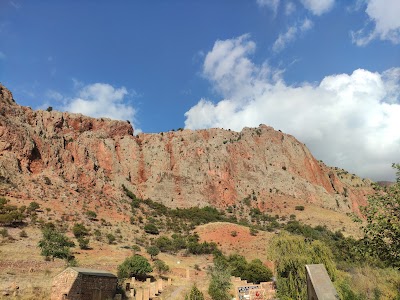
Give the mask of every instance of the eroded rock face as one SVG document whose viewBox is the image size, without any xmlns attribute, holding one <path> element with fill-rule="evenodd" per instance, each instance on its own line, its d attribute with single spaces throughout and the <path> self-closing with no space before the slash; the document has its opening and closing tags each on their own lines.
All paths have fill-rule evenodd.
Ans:
<svg viewBox="0 0 400 300">
<path fill-rule="evenodd" d="M 54 111 L 36 111 L 17 105 L 7 89 L 0 85 L 0 193 L 35 199 L 46 199 L 54 201 L 74 201 L 78 204 L 108 206 L 119 202 L 122 196 L 122 183 L 140 197 L 153 199 L 171 207 L 183 207 L 211 205 L 223 208 L 236 203 L 247 197 L 252 198 L 252 205 L 264 210 L 274 208 L 284 202 L 311 203 L 345 212 L 358 212 L 358 206 L 366 203 L 365 195 L 372 191 L 368 180 L 339 178 L 338 172 L 317 161 L 305 146 L 293 137 L 264 125 L 257 128 L 244 128 L 241 132 L 219 129 L 197 130 L 185 130 L 155 134 L 141 134 L 134 136 L 132 127 L 128 122 L 92 118 L 81 115 Z"/>
</svg>

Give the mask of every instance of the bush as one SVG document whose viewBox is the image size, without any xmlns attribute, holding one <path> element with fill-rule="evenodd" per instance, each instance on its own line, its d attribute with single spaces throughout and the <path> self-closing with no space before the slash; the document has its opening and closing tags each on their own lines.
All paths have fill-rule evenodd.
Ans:
<svg viewBox="0 0 400 300">
<path fill-rule="evenodd" d="M 258 231 L 258 230 L 252 227 L 250 229 L 250 235 L 255 236 L 257 235 Z"/>
<path fill-rule="evenodd" d="M 106 239 L 107 238 L 109 244 L 113 244 L 115 242 L 116 238 L 113 234 L 109 233 L 106 235 Z"/>
<path fill-rule="evenodd" d="M 36 201 L 35 203 L 34 201 L 30 203 L 27 209 L 27 212 L 30 213 L 35 211 L 40 208 L 40 206 Z"/>
<path fill-rule="evenodd" d="M 90 211 L 90 210 L 86 212 L 87 217 L 91 220 L 96 220 L 97 217 L 97 213 L 93 211 Z"/>
<path fill-rule="evenodd" d="M 11 205 L 8 204 L 8 200 L 4 198 L 0 198 L 0 225 L 7 225 L 5 226 L 14 225 L 20 223 L 24 220 L 25 216 L 23 214 L 23 210 L 17 208 L 17 206 Z"/>
<path fill-rule="evenodd" d="M 25 230 L 22 230 L 19 235 L 20 237 L 24 238 L 28 237 L 28 236 Z"/>
<path fill-rule="evenodd" d="M 7 229 L 4 228 L 0 230 L 0 235 L 4 238 L 9 237 L 9 234 Z"/>
<path fill-rule="evenodd" d="M 123 263 L 118 266 L 118 270 L 117 274 L 118 278 L 122 279 L 127 278 L 133 277 L 142 278 L 146 277 L 147 273 L 149 273 L 153 271 L 153 270 L 147 259 L 139 255 L 135 255 L 125 259 Z"/>
<path fill-rule="evenodd" d="M 99 229 L 95 229 L 94 231 L 94 235 L 96 240 L 99 241 L 101 240 L 101 231 Z"/>
<path fill-rule="evenodd" d="M 160 260 L 156 260 L 154 263 L 154 267 L 159 274 L 160 275 L 165 273 L 169 271 L 169 267 L 164 261 Z"/>
<path fill-rule="evenodd" d="M 189 294 L 185 296 L 185 300 L 204 300 L 204 296 L 202 292 L 195 286 L 197 285 L 193 285 Z"/>
<path fill-rule="evenodd" d="M 271 270 L 265 266 L 263 264 L 259 259 L 256 259 L 252 261 L 248 265 L 245 271 L 242 275 L 241 278 L 253 283 L 258 284 L 261 282 L 266 282 L 270 281 L 273 275 Z"/>
<path fill-rule="evenodd" d="M 304 211 L 304 206 L 295 206 L 295 210 L 302 211 Z"/>
<path fill-rule="evenodd" d="M 131 251 L 132 250 L 135 255 L 137 253 L 135 252 L 140 252 L 141 250 L 140 246 L 139 246 L 135 244 L 136 245 L 132 245 L 131 247 Z"/>
<path fill-rule="evenodd" d="M 159 231 L 155 224 L 151 223 L 144 225 L 144 230 L 145 232 L 150 234 L 157 235 L 159 234 Z"/>
<path fill-rule="evenodd" d="M 89 244 L 89 240 L 88 238 L 80 237 L 77 239 L 79 244 L 80 249 L 81 249 L 85 250 L 90 249 Z"/>
<path fill-rule="evenodd" d="M 81 223 L 75 223 L 72 229 L 73 233 L 76 238 L 79 238 L 87 236 L 89 234 L 89 230 Z"/>
</svg>

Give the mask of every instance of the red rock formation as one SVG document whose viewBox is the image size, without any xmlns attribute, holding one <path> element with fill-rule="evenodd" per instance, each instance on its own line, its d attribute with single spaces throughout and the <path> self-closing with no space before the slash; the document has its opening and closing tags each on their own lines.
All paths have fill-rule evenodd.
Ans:
<svg viewBox="0 0 400 300">
<path fill-rule="evenodd" d="M 88 205 L 106 206 L 119 201 L 122 195 L 121 187 L 122 183 L 140 197 L 153 199 L 171 207 L 182 207 L 211 205 L 225 207 L 236 203 L 246 197 L 251 196 L 253 206 L 263 210 L 277 207 L 282 199 L 289 203 L 310 203 L 345 212 L 358 211 L 358 206 L 365 204 L 365 194 L 371 192 L 369 181 L 356 178 L 358 187 L 352 181 L 339 178 L 336 171 L 317 161 L 305 146 L 293 137 L 263 125 L 257 128 L 245 128 L 240 132 L 220 129 L 190 130 L 133 136 L 133 129 L 129 123 L 102 118 L 96 119 L 77 114 L 40 110 L 36 111 L 17 105 L 8 90 L 0 85 L 0 192 L 37 199 L 48 199 L 53 201 L 76 200 L 78 204 L 84 202 Z"/>
</svg>

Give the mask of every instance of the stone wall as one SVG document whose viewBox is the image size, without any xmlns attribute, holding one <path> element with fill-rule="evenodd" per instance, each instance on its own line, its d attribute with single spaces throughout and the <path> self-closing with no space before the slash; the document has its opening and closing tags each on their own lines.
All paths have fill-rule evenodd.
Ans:
<svg viewBox="0 0 400 300">
<path fill-rule="evenodd" d="M 105 276 L 81 274 L 75 270 L 68 268 L 56 276 L 53 280 L 51 298 L 51 300 L 97 300 L 112 299 L 115 295 L 117 284 L 117 278 Z"/>
<path fill-rule="evenodd" d="M 72 298 L 66 298 L 62 296 L 65 295 L 69 295 L 71 292 L 75 294 L 78 289 L 80 292 L 80 287 L 78 287 L 76 281 L 78 277 L 78 273 L 75 271 L 71 269 L 66 269 L 55 277 L 54 277 L 52 286 L 51 299 L 51 300 L 55 300 L 74 299 Z M 74 287 L 74 291 L 70 291 L 72 287 Z"/>
</svg>

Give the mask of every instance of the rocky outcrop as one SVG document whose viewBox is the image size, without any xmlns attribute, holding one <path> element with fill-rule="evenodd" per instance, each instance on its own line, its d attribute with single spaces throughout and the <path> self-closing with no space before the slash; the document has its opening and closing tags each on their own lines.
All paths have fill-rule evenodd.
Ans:
<svg viewBox="0 0 400 300">
<path fill-rule="evenodd" d="M 182 207 L 211 205 L 223 208 L 234 204 L 247 197 L 252 198 L 252 205 L 264 210 L 273 208 L 284 203 L 310 203 L 345 212 L 358 211 L 358 206 L 366 203 L 366 195 L 372 191 L 369 180 L 344 180 L 337 175 L 339 171 L 326 166 L 314 158 L 306 146 L 291 136 L 264 125 L 254 128 L 244 128 L 241 132 L 219 129 L 173 131 L 156 134 L 140 134 L 134 137 L 132 127 L 127 121 L 116 121 L 104 118 L 96 119 L 77 114 L 53 111 L 33 110 L 16 104 L 8 90 L 0 84 L 0 193 L 34 199 L 45 199 L 58 203 L 63 201 L 77 205 L 104 207 L 120 204 L 122 183 L 140 197 L 153 199 L 171 207 Z"/>
</svg>

